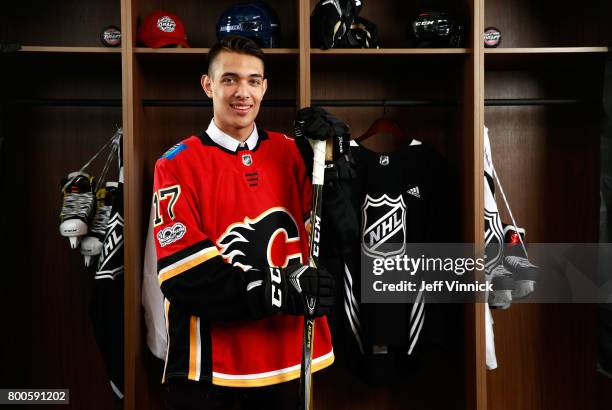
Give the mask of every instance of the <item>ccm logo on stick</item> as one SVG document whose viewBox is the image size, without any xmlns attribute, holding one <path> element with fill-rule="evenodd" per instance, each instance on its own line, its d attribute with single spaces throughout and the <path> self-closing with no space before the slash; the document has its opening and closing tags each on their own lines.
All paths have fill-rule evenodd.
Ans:
<svg viewBox="0 0 612 410">
<path fill-rule="evenodd" d="M 313 247 L 313 255 L 318 257 L 319 255 L 319 246 L 321 223 L 321 219 L 320 217 L 315 215 L 314 234 L 313 239 L 312 249 Z"/>
</svg>

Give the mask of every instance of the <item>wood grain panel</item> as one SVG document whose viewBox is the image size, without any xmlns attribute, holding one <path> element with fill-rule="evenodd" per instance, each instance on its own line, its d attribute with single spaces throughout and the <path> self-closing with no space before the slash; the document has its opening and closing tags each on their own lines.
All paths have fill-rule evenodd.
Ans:
<svg viewBox="0 0 612 410">
<path fill-rule="evenodd" d="M 484 0 L 475 0 L 469 3 L 473 23 L 468 28 L 470 41 L 468 45 L 473 51 L 465 63 L 463 78 L 463 112 L 462 121 L 463 137 L 458 142 L 456 152 L 465 154 L 460 158 L 462 183 L 461 187 L 464 241 L 475 245 L 475 256 L 482 257 L 484 238 L 484 203 L 483 188 L 481 183 L 484 163 L 481 159 L 483 143 L 484 101 L 484 52 L 480 34 L 483 30 L 484 20 Z M 487 409 L 487 390 L 485 346 L 485 307 L 481 302 L 466 306 L 466 335 L 465 340 L 466 364 L 465 368 L 466 380 L 466 409 L 483 410 Z M 475 279 L 482 281 L 484 272 L 474 272 Z"/>
<path fill-rule="evenodd" d="M 327 107 L 330 111 L 346 120 L 350 126 L 353 138 L 362 135 L 376 119 L 384 115 L 397 122 L 407 135 L 432 144 L 443 155 L 453 155 L 454 151 L 448 150 L 448 145 L 457 141 L 462 133 L 460 107 L 456 104 L 461 98 L 461 90 L 464 57 L 437 56 L 432 58 L 424 56 L 413 57 L 380 56 L 374 64 L 364 56 L 336 56 L 333 60 L 313 55 L 312 92 L 313 99 L 322 100 L 337 99 L 418 100 L 437 100 L 441 102 L 449 102 L 450 106 L 376 107 Z M 397 148 L 384 141 L 365 141 L 364 144 L 374 150 L 387 151 Z M 458 156 L 453 156 L 450 161 L 458 161 Z M 460 165 L 454 163 L 456 170 Z"/>
<path fill-rule="evenodd" d="M 58 56 L 53 54 L 35 54 L 18 54 L 2 55 L 0 59 L 5 75 L 11 81 L 6 81 L 3 87 L 2 98 L 7 101 L 22 99 L 51 98 L 62 98 L 66 99 L 79 98 L 121 99 L 121 62 L 119 54 L 71 55 Z"/>
<path fill-rule="evenodd" d="M 489 128 L 493 160 L 518 224 L 527 228 L 527 240 L 533 242 L 597 242 L 599 207 L 599 109 L 583 105 L 550 107 L 486 107 L 486 124 Z M 509 311 L 494 311 L 496 345 L 499 368 L 488 373 L 488 400 L 490 409 L 598 409 L 597 376 L 595 372 L 595 311 L 591 305 L 556 305 L 514 304 Z M 601 70 L 583 66 L 581 70 L 573 73 L 561 66 L 553 75 L 543 70 L 488 71 L 486 81 L 487 98 L 574 98 L 597 99 L 601 94 Z M 509 217 L 500 199 L 498 203 L 503 221 L 508 221 Z"/>
<path fill-rule="evenodd" d="M 312 99 L 432 99 L 457 101 L 460 95 L 463 82 L 463 67 L 464 55 L 400 56 L 377 56 L 374 62 L 371 56 L 338 55 L 331 59 L 327 56 L 312 55 Z"/>
<path fill-rule="evenodd" d="M 3 2 L 2 9 L 2 19 L 3 23 L 0 27 L 0 43 L 15 43 L 33 46 L 101 46 L 100 35 L 103 29 L 110 25 L 121 26 L 120 8 L 120 0 L 90 0 L 86 1 L 74 0 L 65 0 L 60 3 L 41 0 L 23 0 L 18 2 Z"/>
<path fill-rule="evenodd" d="M 488 386 L 489 408 L 494 410 L 535 409 L 591 409 L 608 408 L 598 406 L 597 376 L 595 369 L 596 350 L 595 345 L 595 311 L 592 305 L 523 304 L 512 306 L 508 311 L 493 311 L 499 368 L 488 373 Z"/>
<path fill-rule="evenodd" d="M 140 2 L 136 0 L 122 0 L 122 24 L 125 29 L 122 58 L 122 88 L 124 104 L 124 128 L 125 192 L 124 196 L 125 218 L 125 360 L 126 395 L 124 404 L 126 409 L 148 409 L 155 394 L 150 391 L 147 378 L 142 376 L 146 368 L 146 349 L 143 336 L 144 328 L 141 301 L 141 282 L 144 245 L 143 222 L 143 203 L 141 194 L 143 189 L 143 154 L 146 141 L 144 137 L 141 100 L 142 91 L 142 69 L 133 52 L 137 27 L 137 10 Z M 157 404 L 154 400 L 153 405 Z"/>
<path fill-rule="evenodd" d="M 575 107 L 548 108 L 487 108 L 494 161 L 518 224 L 526 227 L 528 240 L 532 242 L 597 242 L 599 206 L 598 115 L 591 111 L 580 110 Z M 504 208 L 501 214 L 504 221 L 510 220 Z"/>
<path fill-rule="evenodd" d="M 485 27 L 494 26 L 502 32 L 502 38 L 501 47 L 562 47 L 585 46 L 607 46 L 612 38 L 612 27 L 609 23 L 609 17 L 612 13 L 612 4 L 606 0 L 598 0 L 582 2 L 566 2 L 550 0 L 515 0 L 510 3 L 503 0 L 487 0 L 485 6 Z"/>
<path fill-rule="evenodd" d="M 541 107 L 486 107 L 486 124 L 490 130 L 493 160 L 519 225 L 527 227 L 527 240 L 533 242 L 589 242 L 597 240 L 599 201 L 599 136 L 600 112 L 597 107 L 580 105 L 575 106 Z M 596 100 L 601 99 L 602 66 L 572 73 L 561 69 L 554 77 L 543 71 L 488 71 L 486 81 L 486 98 L 572 98 Z M 500 207 L 503 221 L 509 219 L 504 207 Z"/>
<path fill-rule="evenodd" d="M 200 84 L 200 78 L 207 70 L 208 63 L 205 56 L 197 55 L 136 55 L 143 69 L 142 79 L 143 83 L 142 94 L 142 99 L 197 99 L 208 100 Z M 268 88 L 264 99 L 281 99 L 296 100 L 297 96 L 296 82 L 298 55 L 266 55 L 265 75 L 268 80 Z M 171 64 L 175 67 L 170 71 L 167 64 Z"/>
<path fill-rule="evenodd" d="M 93 270 L 84 268 L 82 257 L 77 250 L 71 250 L 67 239 L 60 236 L 58 229 L 62 197 L 60 191 L 61 178 L 82 166 L 112 135 L 115 125 L 121 123 L 121 108 L 46 108 L 6 107 L 2 132 L 1 165 L 0 177 L 2 189 L 12 199 L 3 202 L 0 214 L 0 224 L 9 235 L 3 235 L 0 241 L 4 257 L 4 282 L 0 289 L 3 302 L 12 312 L 4 318 L 2 348 L 3 369 L 0 384 L 4 387 L 27 388 L 69 388 L 72 408 L 105 409 L 120 409 L 108 383 L 101 356 L 95 343 L 89 316 L 90 291 L 93 284 Z M 104 160 L 99 160 L 93 164 L 94 174 L 100 173 Z M 113 167 L 109 178 L 116 180 L 118 174 Z"/>
<path fill-rule="evenodd" d="M 209 47 L 217 41 L 215 30 L 216 24 L 221 14 L 232 5 L 238 2 L 230 0 L 211 1 L 189 0 L 172 1 L 168 0 L 151 0 L 140 4 L 134 11 L 142 20 L 150 11 L 161 10 L 177 15 L 183 22 L 187 31 L 188 42 L 191 47 Z M 271 0 L 266 2 L 277 12 L 281 25 L 280 47 L 298 48 L 298 0 Z"/>
</svg>

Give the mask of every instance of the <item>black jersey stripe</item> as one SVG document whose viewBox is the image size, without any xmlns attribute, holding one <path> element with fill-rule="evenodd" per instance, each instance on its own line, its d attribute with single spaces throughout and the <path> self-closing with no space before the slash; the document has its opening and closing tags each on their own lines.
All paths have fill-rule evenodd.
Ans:
<svg viewBox="0 0 612 410">
<path fill-rule="evenodd" d="M 211 240 L 205 239 L 205 240 L 198 242 L 172 254 L 163 258 L 159 259 L 157 264 L 158 272 L 167 267 L 183 259 L 204 249 L 216 246 Z"/>
</svg>

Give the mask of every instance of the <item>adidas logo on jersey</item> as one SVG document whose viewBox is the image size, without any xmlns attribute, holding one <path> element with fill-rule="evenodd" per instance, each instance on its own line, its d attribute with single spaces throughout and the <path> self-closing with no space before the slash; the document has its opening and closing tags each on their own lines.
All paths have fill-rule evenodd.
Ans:
<svg viewBox="0 0 612 410">
<path fill-rule="evenodd" d="M 408 190 L 407 189 L 407 193 L 417 198 L 421 198 L 419 188 L 420 187 L 416 186 L 412 188 Z"/>
</svg>

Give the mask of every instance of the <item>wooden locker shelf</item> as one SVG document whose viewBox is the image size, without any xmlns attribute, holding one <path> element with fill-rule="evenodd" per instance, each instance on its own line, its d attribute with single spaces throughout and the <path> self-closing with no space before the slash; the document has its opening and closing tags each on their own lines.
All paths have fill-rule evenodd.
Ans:
<svg viewBox="0 0 612 410">
<path fill-rule="evenodd" d="M 485 54 L 555 54 L 568 53 L 572 54 L 579 53 L 608 53 L 608 47 L 533 47 L 511 48 L 502 48 L 485 48 L 484 50 Z"/>
<path fill-rule="evenodd" d="M 134 49 L 134 53 L 139 54 L 180 54 L 178 55 L 187 54 L 208 54 L 211 48 L 156 48 L 136 47 Z M 263 50 L 266 55 L 295 55 L 299 54 L 299 49 L 295 48 L 264 48 Z"/>
<path fill-rule="evenodd" d="M 335 49 L 323 50 L 315 48 L 311 48 L 309 53 L 320 55 L 328 55 L 332 56 L 337 55 L 364 55 L 368 56 L 385 55 L 419 55 L 423 54 L 430 55 L 466 54 L 470 54 L 471 50 L 467 48 L 391 48 L 369 49 Z"/>
<path fill-rule="evenodd" d="M 119 54 L 122 52 L 120 47 L 113 48 L 109 47 L 85 47 L 77 46 L 73 47 L 69 46 L 22 46 L 19 52 L 34 53 L 68 53 L 79 54 L 83 53 L 88 54 L 98 54 L 96 53 L 105 54 L 112 53 Z"/>
</svg>

